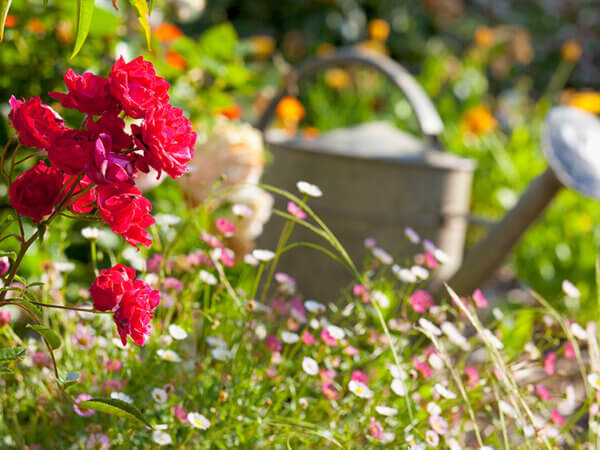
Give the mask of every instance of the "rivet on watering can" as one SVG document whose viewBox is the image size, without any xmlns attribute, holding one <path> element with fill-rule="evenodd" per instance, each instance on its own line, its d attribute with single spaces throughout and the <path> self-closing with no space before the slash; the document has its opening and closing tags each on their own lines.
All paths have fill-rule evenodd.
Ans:
<svg viewBox="0 0 600 450">
<path fill-rule="evenodd" d="M 491 228 L 486 237 L 469 252 L 463 264 L 454 276 L 447 282 L 458 294 L 469 295 L 492 275 L 529 226 L 537 219 L 563 186 L 567 186 L 589 197 L 600 198 L 600 120 L 593 115 L 572 107 L 558 107 L 551 110 L 546 119 L 542 142 L 543 151 L 549 166 L 540 176 L 533 180 L 516 205 L 507 213 L 503 219 Z"/>
<path fill-rule="evenodd" d="M 330 67 L 352 64 L 366 65 L 379 71 L 402 90 L 413 109 L 423 136 L 421 140 L 384 122 L 372 122 L 353 127 L 329 131 L 309 140 L 270 133 L 266 133 L 267 144 L 274 157 L 274 164 L 265 171 L 265 183 L 294 192 L 297 180 L 305 180 L 320 186 L 325 194 L 321 199 L 310 199 L 309 204 L 339 239 L 358 266 L 365 257 L 364 238 L 373 236 L 379 246 L 392 253 L 398 261 L 409 261 L 420 249 L 403 237 L 404 227 L 411 226 L 423 237 L 436 243 L 451 259 L 451 263 L 442 266 L 435 275 L 445 280 L 456 270 L 462 258 L 474 161 L 441 151 L 437 137 L 443 129 L 443 124 L 431 101 L 419 84 L 404 68 L 390 58 L 362 49 L 346 48 L 324 58 L 309 61 L 299 67 L 288 80 L 302 80 Z M 302 294 L 326 301 L 338 298 L 340 290 L 352 280 L 348 272 L 329 257 L 311 248 L 297 247 L 282 256 L 279 268 L 295 277 Z M 275 248 L 283 223 L 275 219 L 268 223 L 258 245 L 263 248 Z M 274 98 L 258 125 L 263 131 L 270 121 L 279 101 L 291 91 L 287 84 Z M 296 225 L 292 240 L 327 245 L 324 241 L 308 230 Z M 285 209 L 285 202 L 279 202 L 279 209 Z"/>
</svg>

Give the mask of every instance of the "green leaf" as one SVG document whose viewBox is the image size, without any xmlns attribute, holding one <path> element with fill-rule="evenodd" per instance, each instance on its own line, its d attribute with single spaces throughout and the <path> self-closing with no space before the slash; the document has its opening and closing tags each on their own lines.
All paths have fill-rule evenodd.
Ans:
<svg viewBox="0 0 600 450">
<path fill-rule="evenodd" d="M 149 6 L 149 10 L 151 14 L 152 12 L 154 7 L 155 1 L 156 0 L 150 0 Z"/>
<path fill-rule="evenodd" d="M 2 42 L 3 41 L 4 33 L 5 22 L 9 11 L 12 0 L 0 0 L 0 42 Z"/>
<path fill-rule="evenodd" d="M 137 420 L 149 428 L 153 428 L 144 417 L 137 407 L 122 400 L 110 398 L 92 398 L 92 399 L 78 403 L 78 406 L 83 407 L 97 411 L 115 415 L 121 417 Z"/>
<path fill-rule="evenodd" d="M 59 336 L 51 329 L 41 325 L 34 325 L 28 324 L 27 326 L 33 329 L 47 340 L 48 343 L 53 350 L 59 348 L 61 345 L 61 340 Z"/>
<path fill-rule="evenodd" d="M 150 11 L 146 0 L 129 0 L 131 4 L 135 9 L 138 17 L 138 20 L 144 32 L 146 38 L 147 44 L 149 51 L 151 48 L 151 34 L 149 22 L 149 17 Z"/>
<path fill-rule="evenodd" d="M 26 347 L 16 347 L 12 348 L 0 348 L 0 361 L 10 361 L 15 360 L 25 355 Z"/>
<path fill-rule="evenodd" d="M 78 0 L 77 6 L 76 27 L 76 37 L 74 50 L 71 58 L 77 55 L 82 47 L 87 37 L 92 21 L 94 10 L 94 0 Z"/>
<path fill-rule="evenodd" d="M 200 49 L 198 51 L 203 55 L 209 58 L 214 58 L 224 62 L 230 62 L 235 56 L 235 51 L 238 40 L 235 30 L 231 24 L 227 23 L 215 26 L 205 31 L 199 40 Z"/>
</svg>

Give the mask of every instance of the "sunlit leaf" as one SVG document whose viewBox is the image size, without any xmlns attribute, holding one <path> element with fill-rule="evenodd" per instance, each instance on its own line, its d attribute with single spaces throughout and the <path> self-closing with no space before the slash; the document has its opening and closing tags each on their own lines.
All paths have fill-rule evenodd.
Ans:
<svg viewBox="0 0 600 450">
<path fill-rule="evenodd" d="M 71 59 L 78 54 L 86 39 L 91 25 L 94 11 L 94 0 L 78 0 L 76 22 L 76 37 L 74 50 Z"/>
<path fill-rule="evenodd" d="M 152 48 L 151 47 L 151 32 L 149 22 L 149 17 L 150 11 L 146 0 L 130 0 L 131 5 L 135 8 L 138 18 L 138 20 L 144 32 L 146 38 L 148 49 Z"/>
<path fill-rule="evenodd" d="M 118 416 L 137 420 L 149 428 L 152 428 L 149 422 L 144 417 L 137 407 L 122 400 L 110 398 L 92 398 L 92 399 L 78 403 L 78 406 Z"/>
<path fill-rule="evenodd" d="M 4 35 L 4 30 L 6 19 L 7 18 L 10 7 L 12 0 L 0 0 L 0 43 L 3 39 Z"/>
</svg>

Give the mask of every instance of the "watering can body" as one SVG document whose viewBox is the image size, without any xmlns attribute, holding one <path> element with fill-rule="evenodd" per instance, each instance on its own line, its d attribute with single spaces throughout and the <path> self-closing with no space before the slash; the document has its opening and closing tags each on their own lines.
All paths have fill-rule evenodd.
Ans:
<svg viewBox="0 0 600 450">
<path fill-rule="evenodd" d="M 388 58 L 348 49 L 332 59 L 311 65 L 299 74 L 313 73 L 326 66 L 347 62 L 367 62 L 398 84 L 415 110 L 425 138 L 418 139 L 383 122 L 372 122 L 349 128 L 337 129 L 311 140 L 281 136 L 276 133 L 266 133 L 266 142 L 275 162 L 265 170 L 264 182 L 297 194 L 296 181 L 304 180 L 319 186 L 323 192 L 323 197 L 310 199 L 309 204 L 336 236 L 358 267 L 368 253 L 363 243 L 366 237 L 374 238 L 377 245 L 408 266 L 412 265 L 412 258 L 423 249 L 404 237 L 404 229 L 411 226 L 422 238 L 431 240 L 449 256 L 449 262 L 437 269 L 434 275 L 438 280 L 446 280 L 456 271 L 462 260 L 474 162 L 440 151 L 434 138 L 442 129 L 439 116 L 418 84 L 398 65 Z M 295 277 L 300 291 L 306 296 L 325 301 L 332 301 L 339 297 L 340 290 L 352 281 L 350 273 L 329 256 L 310 247 L 299 246 L 282 255 L 278 268 Z M 257 244 L 262 248 L 275 249 L 285 220 L 274 215 Z M 289 242 L 307 242 L 329 247 L 326 242 L 309 229 L 296 225 Z M 277 209 L 286 210 L 287 200 L 280 198 L 276 204 Z"/>
</svg>

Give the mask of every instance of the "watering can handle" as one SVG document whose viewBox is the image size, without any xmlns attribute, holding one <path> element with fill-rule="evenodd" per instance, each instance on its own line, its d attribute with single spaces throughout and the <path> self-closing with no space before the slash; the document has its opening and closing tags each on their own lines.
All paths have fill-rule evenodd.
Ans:
<svg viewBox="0 0 600 450">
<path fill-rule="evenodd" d="M 313 75 L 324 69 L 350 63 L 360 63 L 374 68 L 383 74 L 393 83 L 401 89 L 414 110 L 422 133 L 427 137 L 436 137 L 443 131 L 443 123 L 432 102 L 423 89 L 407 70 L 392 59 L 379 54 L 373 51 L 354 47 L 345 47 L 328 56 L 310 60 L 302 64 L 294 71 L 289 74 L 287 83 L 271 101 L 257 124 L 257 128 L 264 131 L 269 123 L 281 99 L 297 89 L 298 81 Z"/>
</svg>

